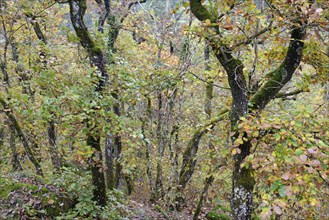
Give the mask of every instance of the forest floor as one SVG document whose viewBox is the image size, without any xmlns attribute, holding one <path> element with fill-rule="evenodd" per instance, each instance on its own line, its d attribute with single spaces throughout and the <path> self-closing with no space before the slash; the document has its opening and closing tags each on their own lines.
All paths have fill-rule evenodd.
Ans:
<svg viewBox="0 0 329 220">
<path fill-rule="evenodd" d="M 51 216 L 56 216 L 57 214 L 65 212 L 76 203 L 76 198 L 72 198 L 65 190 L 57 188 L 49 184 L 43 183 L 42 179 L 31 178 L 13 177 L 8 178 L 0 177 L 0 219 L 18 219 L 15 217 L 19 216 L 19 219 L 54 219 L 47 214 L 51 212 Z M 192 205 L 188 206 L 185 206 L 181 212 L 173 211 L 168 212 L 167 209 L 163 208 L 159 205 L 150 202 L 148 196 L 148 192 L 140 188 L 141 189 L 136 188 L 135 193 L 131 196 L 126 198 L 125 209 L 128 214 L 130 220 L 182 220 L 193 219 L 193 215 L 194 209 Z M 200 214 L 200 219 L 203 219 L 205 213 Z"/>
<path fill-rule="evenodd" d="M 186 211 L 178 212 L 171 212 L 169 213 L 162 210 L 160 211 L 157 205 L 152 204 L 148 203 L 148 204 L 136 202 L 137 201 L 130 200 L 128 204 L 129 208 L 134 214 L 135 215 L 132 215 L 130 219 L 133 220 L 165 220 L 172 219 L 183 220 L 192 219 L 193 217 L 191 214 Z"/>
</svg>

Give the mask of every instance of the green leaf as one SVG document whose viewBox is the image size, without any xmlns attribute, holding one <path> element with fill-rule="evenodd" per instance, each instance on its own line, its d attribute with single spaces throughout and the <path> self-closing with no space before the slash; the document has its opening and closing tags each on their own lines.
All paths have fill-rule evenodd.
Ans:
<svg viewBox="0 0 329 220">
<path fill-rule="evenodd" d="M 285 193 L 286 186 L 282 185 L 279 189 L 278 191 L 281 197 L 287 196 L 286 195 L 286 191 Z"/>
<path fill-rule="evenodd" d="M 296 149 L 295 152 L 296 155 L 299 156 L 303 154 L 305 154 L 303 153 L 305 152 L 300 149 Z"/>
</svg>

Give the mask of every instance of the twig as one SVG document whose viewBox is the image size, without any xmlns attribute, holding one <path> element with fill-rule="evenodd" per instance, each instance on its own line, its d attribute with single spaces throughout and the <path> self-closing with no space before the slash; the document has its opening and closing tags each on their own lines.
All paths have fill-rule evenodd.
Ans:
<svg viewBox="0 0 329 220">
<path fill-rule="evenodd" d="M 216 87 L 227 90 L 232 90 L 230 88 L 226 87 L 220 86 L 216 84 L 211 83 L 206 80 L 203 79 L 190 71 L 186 71 L 195 77 L 199 80 L 208 84 L 210 84 Z"/>
</svg>

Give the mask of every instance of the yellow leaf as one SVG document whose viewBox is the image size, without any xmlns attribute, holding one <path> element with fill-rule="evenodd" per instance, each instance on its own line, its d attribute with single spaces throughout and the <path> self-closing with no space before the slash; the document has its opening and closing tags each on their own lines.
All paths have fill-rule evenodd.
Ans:
<svg viewBox="0 0 329 220">
<path fill-rule="evenodd" d="M 205 23 L 207 26 L 211 26 L 211 22 L 208 18 L 207 20 L 206 18 Z"/>
<path fill-rule="evenodd" d="M 238 148 L 234 148 L 232 151 L 232 155 L 239 154 L 241 153 L 241 150 Z"/>
<path fill-rule="evenodd" d="M 243 140 L 240 138 L 239 138 L 235 140 L 235 144 L 239 145 L 243 144 Z"/>
<path fill-rule="evenodd" d="M 253 134 L 253 137 L 257 138 L 259 135 L 259 131 L 255 131 Z"/>
<path fill-rule="evenodd" d="M 310 204 L 313 206 L 315 206 L 317 204 L 317 200 L 315 198 L 311 198 L 310 200 Z"/>
</svg>

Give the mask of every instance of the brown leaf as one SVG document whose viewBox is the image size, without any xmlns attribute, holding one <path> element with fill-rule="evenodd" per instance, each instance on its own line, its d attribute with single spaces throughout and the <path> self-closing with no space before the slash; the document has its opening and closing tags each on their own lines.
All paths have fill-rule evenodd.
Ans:
<svg viewBox="0 0 329 220">
<path fill-rule="evenodd" d="M 48 199 L 48 204 L 52 205 L 52 203 L 53 205 L 55 201 L 51 199 L 49 201 Z"/>
<path fill-rule="evenodd" d="M 282 213 L 282 211 L 280 207 L 278 206 L 274 206 L 273 210 L 276 214 L 281 215 Z"/>
<path fill-rule="evenodd" d="M 301 161 L 305 163 L 307 159 L 307 156 L 305 155 L 300 155 L 299 157 Z"/>
<path fill-rule="evenodd" d="M 291 179 L 290 178 L 290 174 L 286 172 L 286 173 L 283 174 L 282 179 L 287 180 Z"/>
</svg>

